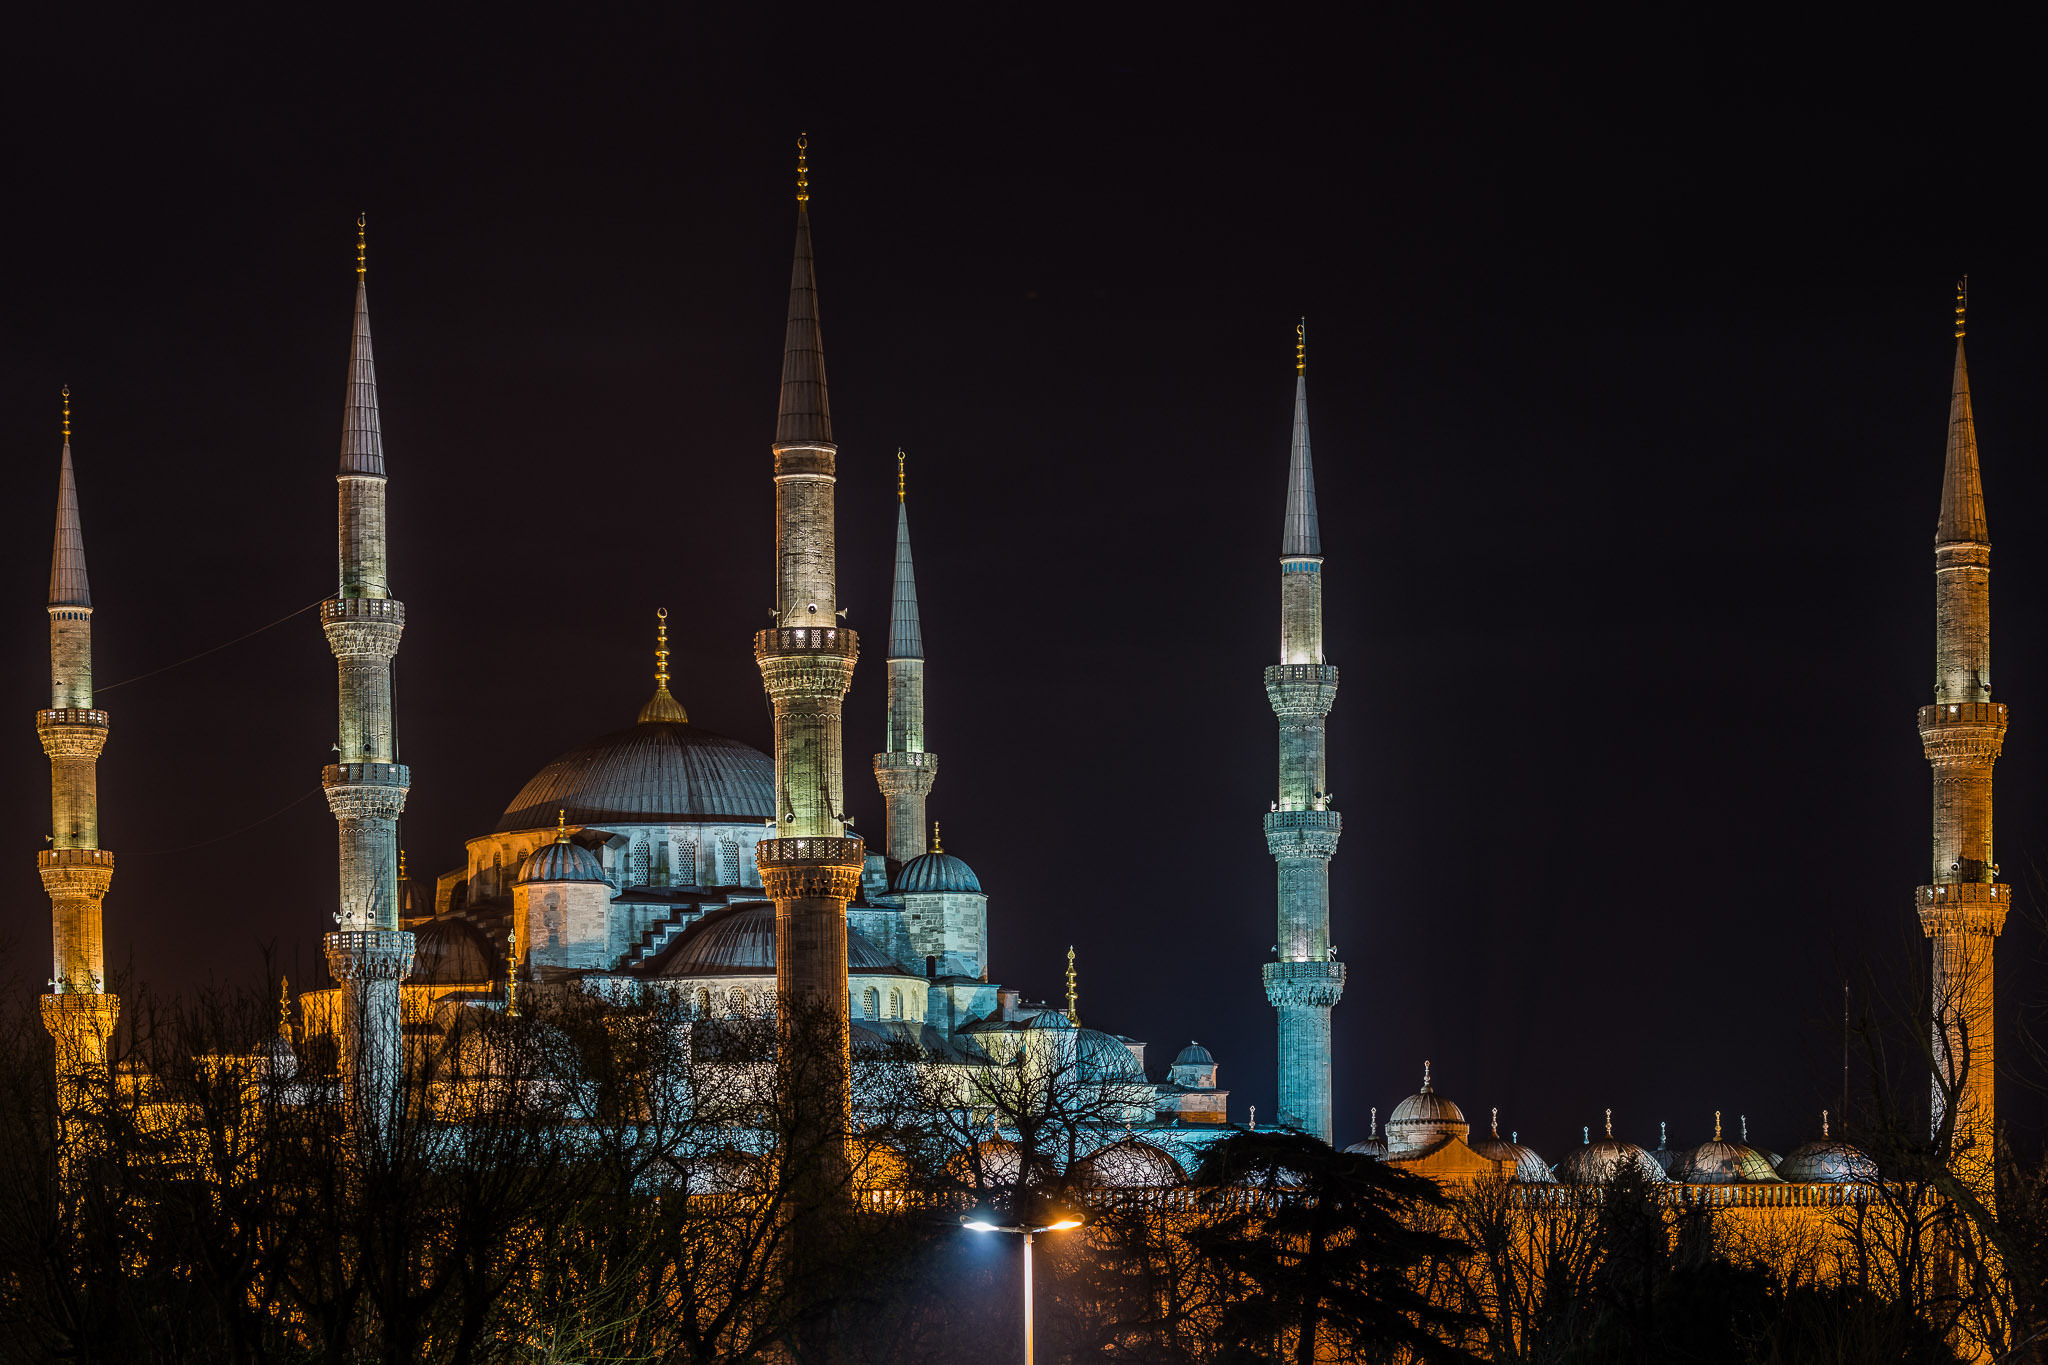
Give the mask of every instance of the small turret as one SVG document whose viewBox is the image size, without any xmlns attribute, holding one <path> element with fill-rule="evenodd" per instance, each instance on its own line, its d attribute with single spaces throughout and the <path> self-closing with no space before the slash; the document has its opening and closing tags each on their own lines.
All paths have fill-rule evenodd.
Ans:
<svg viewBox="0 0 2048 1365">
<path fill-rule="evenodd" d="M 892 609 L 887 662 L 888 704 L 885 751 L 874 756 L 872 769 L 885 800 L 885 848 L 889 859 L 900 866 L 927 852 L 923 837 L 927 796 L 935 782 L 937 759 L 925 746 L 924 647 L 908 529 L 904 453 L 899 449 L 897 456 L 898 519 Z"/>
</svg>

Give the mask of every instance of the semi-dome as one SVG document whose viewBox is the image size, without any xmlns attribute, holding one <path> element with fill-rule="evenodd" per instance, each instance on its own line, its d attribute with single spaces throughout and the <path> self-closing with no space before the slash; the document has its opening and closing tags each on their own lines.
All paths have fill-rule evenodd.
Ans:
<svg viewBox="0 0 2048 1365">
<path fill-rule="evenodd" d="M 414 928 L 414 954 L 412 966 L 403 984 L 441 986 L 485 983 L 497 979 L 496 956 L 482 931 L 466 920 L 450 917 L 431 919 Z"/>
<path fill-rule="evenodd" d="M 1425 1063 L 1422 1087 L 1419 1092 L 1401 1101 L 1392 1112 L 1386 1125 L 1386 1138 L 1389 1155 L 1398 1156 L 1427 1148 L 1449 1137 L 1467 1138 L 1470 1128 L 1460 1108 L 1452 1101 L 1434 1092 L 1430 1079 L 1429 1064 Z"/>
<path fill-rule="evenodd" d="M 553 882 L 573 882 L 582 883 L 607 881 L 597 856 L 574 842 L 558 840 L 543 845 L 530 854 L 521 867 L 517 879 L 518 883 Z"/>
<path fill-rule="evenodd" d="M 1644 1183 L 1655 1184 L 1670 1183 L 1658 1161 L 1637 1144 L 1613 1138 L 1610 1112 L 1605 1136 L 1599 1141 L 1588 1141 L 1558 1165 L 1556 1176 L 1563 1181 L 1582 1184 L 1606 1184 L 1626 1171 L 1633 1171 Z"/>
<path fill-rule="evenodd" d="M 931 851 L 906 862 L 899 871 L 892 889 L 904 893 L 967 892 L 981 894 L 983 889 L 975 873 L 962 859 L 940 851 Z"/>
<path fill-rule="evenodd" d="M 1173 1060 L 1172 1066 L 1209 1066 L 1215 1064 L 1214 1058 L 1208 1050 L 1192 1040 L 1189 1045 L 1181 1050 Z"/>
<path fill-rule="evenodd" d="M 598 738 L 557 757 L 532 778 L 507 807 L 494 832 L 503 833 L 553 826 L 560 810 L 573 825 L 655 823 L 673 819 L 726 819 L 756 823 L 775 817 L 773 759 L 743 742 L 682 721 L 649 721 Z"/>
<path fill-rule="evenodd" d="M 673 945 L 651 960 L 655 975 L 671 979 L 717 976 L 771 976 L 775 974 L 775 908 L 768 902 L 753 902 L 714 911 L 682 933 Z M 890 958 L 863 936 L 851 929 L 847 931 L 849 974 L 906 974 Z"/>
</svg>

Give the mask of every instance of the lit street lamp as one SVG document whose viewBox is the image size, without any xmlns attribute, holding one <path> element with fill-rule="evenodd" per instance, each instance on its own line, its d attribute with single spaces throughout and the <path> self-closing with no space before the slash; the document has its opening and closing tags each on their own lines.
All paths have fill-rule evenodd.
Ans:
<svg viewBox="0 0 2048 1365">
<path fill-rule="evenodd" d="M 1023 1237 L 1024 1343 L 1024 1365 L 1033 1365 L 1034 1353 L 1033 1326 L 1033 1271 L 1032 1248 L 1035 1236 L 1042 1233 L 1075 1229 L 1084 1225 L 1085 1217 L 1062 1209 L 1054 1208 L 1045 1210 L 1048 1222 L 1007 1221 L 988 1204 L 960 1217 L 961 1224 L 973 1231 L 1019 1234 Z"/>
</svg>

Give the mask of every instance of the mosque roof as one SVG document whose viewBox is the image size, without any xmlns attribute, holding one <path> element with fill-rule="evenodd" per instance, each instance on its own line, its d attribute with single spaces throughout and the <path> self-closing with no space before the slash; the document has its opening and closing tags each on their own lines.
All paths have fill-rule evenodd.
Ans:
<svg viewBox="0 0 2048 1365">
<path fill-rule="evenodd" d="M 1078 1029 L 1078 1070 L 1082 1081 L 1097 1083 L 1143 1083 L 1146 1079 L 1142 1068 L 1128 1046 L 1112 1035 L 1090 1028 Z"/>
<path fill-rule="evenodd" d="M 679 935 L 673 944 L 648 962 L 648 973 L 661 977 L 768 976 L 775 974 L 775 909 L 769 902 L 752 902 L 714 911 Z M 847 930 L 849 973 L 907 975 L 902 968 L 858 932 Z"/>
<path fill-rule="evenodd" d="M 1777 1168 L 1777 1176 L 1788 1183 L 1869 1183 L 1879 1178 L 1876 1165 L 1869 1157 L 1845 1142 L 1824 1138 L 1803 1144 L 1787 1154 Z"/>
<path fill-rule="evenodd" d="M 595 855 L 575 842 L 559 840 L 542 845 L 527 857 L 517 877 L 518 883 L 546 882 L 603 882 L 607 880 Z"/>
<path fill-rule="evenodd" d="M 936 851 L 926 853 L 910 860 L 899 869 L 892 890 L 901 893 L 966 892 L 983 893 L 982 886 L 973 870 L 962 860 L 951 854 Z"/>
<path fill-rule="evenodd" d="M 1512 1139 L 1502 1139 L 1497 1130 L 1498 1112 L 1497 1108 L 1494 1112 L 1493 1126 L 1488 1134 L 1470 1143 L 1474 1151 L 1491 1160 L 1514 1163 L 1513 1179 L 1523 1183 L 1555 1183 L 1555 1178 L 1548 1165 L 1534 1150 Z"/>
<path fill-rule="evenodd" d="M 688 723 L 652 721 L 607 734 L 560 755 L 537 773 L 508 805 L 494 832 L 503 833 L 555 826 L 559 810 L 575 825 L 659 822 L 669 819 L 724 818 L 747 821 L 768 820 L 775 815 L 773 760 L 767 755 L 740 741 Z"/>
<path fill-rule="evenodd" d="M 1189 1045 L 1181 1050 L 1173 1060 L 1172 1066 L 1206 1066 L 1215 1064 L 1212 1054 L 1198 1043 L 1191 1041 Z"/>
<path fill-rule="evenodd" d="M 497 978 L 496 955 L 482 931 L 466 920 L 450 916 L 430 919 L 414 928 L 414 955 L 412 968 L 403 981 L 410 985 L 451 985 L 488 982 Z"/>
<path fill-rule="evenodd" d="M 1347 1145 L 1344 1151 L 1349 1154 L 1367 1155 L 1383 1160 L 1388 1156 L 1386 1139 L 1376 1136 Z"/>
<path fill-rule="evenodd" d="M 1668 1183 L 1668 1178 L 1659 1164 L 1645 1149 L 1631 1142 L 1608 1137 L 1584 1145 L 1558 1165 L 1557 1178 L 1574 1183 L 1605 1184 L 1627 1169 L 1635 1171 L 1645 1183 L 1656 1184 Z"/>
<path fill-rule="evenodd" d="M 1434 1092 L 1430 1078 L 1426 1062 L 1421 1090 L 1401 1101 L 1391 1113 L 1385 1127 L 1389 1154 L 1396 1156 L 1414 1154 L 1451 1136 L 1465 1139 L 1471 1131 L 1461 1109 L 1454 1102 Z"/>
<path fill-rule="evenodd" d="M 1689 1184 L 1777 1183 L 1780 1179 L 1765 1155 L 1743 1143 L 1725 1141 L 1718 1138 L 1692 1149 L 1672 1172 L 1672 1178 Z"/>
</svg>

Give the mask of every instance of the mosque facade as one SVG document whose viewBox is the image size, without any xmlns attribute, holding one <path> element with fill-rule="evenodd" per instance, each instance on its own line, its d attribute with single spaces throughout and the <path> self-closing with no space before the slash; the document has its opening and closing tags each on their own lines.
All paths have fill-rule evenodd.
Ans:
<svg viewBox="0 0 2048 1365">
<path fill-rule="evenodd" d="M 868 1047 L 910 1047 L 935 1067 L 991 1068 L 1048 1044 L 1105 1097 L 1104 1128 L 1144 1134 L 1158 1158 L 1134 1162 L 1135 1180 L 1173 1171 L 1232 1125 L 1215 1055 L 1193 1041 L 1154 1073 L 1141 1040 L 1082 1024 L 1071 955 L 1066 1003 L 1029 1002 L 992 974 L 988 888 L 926 818 L 939 767 L 924 721 L 926 639 L 916 587 L 907 496 L 899 462 L 892 609 L 885 655 L 888 721 L 870 768 L 887 810 L 882 846 L 870 849 L 845 820 L 841 703 L 860 649 L 836 608 L 835 465 L 805 169 L 800 159 L 796 238 L 772 471 L 777 497 L 775 622 L 750 642 L 775 718 L 772 754 L 694 723 L 669 684 L 666 614 L 657 613 L 652 693 L 632 721 L 545 762 L 448 871 L 410 878 L 395 832 L 411 779 L 397 755 L 390 672 L 406 620 L 387 573 L 386 483 L 361 236 L 338 489 L 338 588 L 320 615 L 337 666 L 338 744 L 321 777 L 338 833 L 338 904 L 324 948 L 333 983 L 299 998 L 306 1036 L 330 1036 L 371 1126 L 393 1101 L 408 1041 L 447 1033 L 468 1010 L 509 1010 L 576 990 L 623 1002 L 660 995 L 702 1020 L 819 1010 L 846 1025 L 836 1053 L 813 1060 L 807 1081 L 849 1104 L 851 1066 Z M 1918 716 L 1935 783 L 1933 877 L 1915 896 L 1935 958 L 1935 1122 L 1955 1129 L 1958 1149 L 1988 1154 L 1992 1129 L 1991 957 L 2010 897 L 1992 854 L 1991 777 L 2008 719 L 1989 686 L 1989 551 L 1959 305 L 1949 436 L 1936 544 L 1937 658 L 1935 698 Z M 1262 979 L 1276 1016 L 1281 1124 L 1334 1142 L 1331 1018 L 1346 981 L 1332 936 L 1329 870 L 1341 829 L 1326 764 L 1324 729 L 1338 685 L 1322 645 L 1323 556 L 1309 438 L 1304 342 L 1298 332 L 1294 414 L 1280 558 L 1280 658 L 1264 675 L 1278 727 L 1278 790 L 1263 823 L 1277 878 L 1277 937 Z M 37 860 L 53 909 L 53 975 L 42 1009 L 63 1077 L 101 1070 L 119 1002 L 105 990 L 101 921 L 114 855 L 98 846 L 95 764 L 109 729 L 91 694 L 92 621 L 67 396 L 50 593 L 51 703 L 36 719 L 51 766 L 53 839 Z M 1623 1169 L 1671 1190 L 1739 1190 L 1761 1202 L 1828 1202 L 1871 1181 L 1871 1164 L 1827 1128 L 1782 1157 L 1750 1143 L 1744 1122 L 1692 1148 L 1646 1147 L 1616 1136 L 1611 1110 L 1574 1150 L 1549 1161 L 1494 1124 L 1476 1139 L 1462 1108 L 1437 1091 L 1425 1062 L 1421 1086 L 1351 1149 L 1453 1184 L 1494 1176 L 1530 1186 L 1607 1181 Z"/>
</svg>

